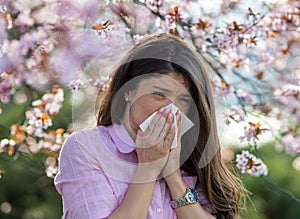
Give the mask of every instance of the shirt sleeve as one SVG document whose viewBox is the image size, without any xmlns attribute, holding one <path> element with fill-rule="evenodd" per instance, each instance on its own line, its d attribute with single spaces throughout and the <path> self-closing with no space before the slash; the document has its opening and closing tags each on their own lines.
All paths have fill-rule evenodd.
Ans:
<svg viewBox="0 0 300 219">
<path fill-rule="evenodd" d="M 60 153 L 59 164 L 59 171 L 54 181 L 56 189 L 62 195 L 63 203 L 64 219 L 96 219 L 107 218 L 118 206 L 116 197 L 107 177 L 102 170 L 100 166 L 99 167 L 91 164 L 84 156 L 76 140 L 75 134 L 71 134 L 65 142 Z"/>
<path fill-rule="evenodd" d="M 198 194 L 199 198 L 199 202 L 204 209 L 208 212 L 213 215 L 216 215 L 217 213 L 217 211 L 210 202 L 206 195 L 205 194 L 204 190 L 203 189 L 203 188 L 198 185 L 196 188 L 196 190 Z"/>
</svg>

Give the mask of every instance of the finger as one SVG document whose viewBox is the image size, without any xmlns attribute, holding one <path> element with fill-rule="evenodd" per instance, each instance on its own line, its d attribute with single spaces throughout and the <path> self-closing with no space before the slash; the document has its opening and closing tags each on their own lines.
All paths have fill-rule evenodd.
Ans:
<svg viewBox="0 0 300 219">
<path fill-rule="evenodd" d="M 180 111 L 178 109 L 176 113 L 175 116 L 176 114 L 177 129 L 177 139 L 180 140 L 181 136 L 181 123 L 182 123 Z"/>
<path fill-rule="evenodd" d="M 161 118 L 160 119 L 157 123 L 155 129 L 153 129 L 152 136 L 158 140 L 158 142 L 164 139 L 163 138 L 162 136 L 161 138 L 161 134 L 165 132 L 164 137 L 168 130 L 167 128 L 166 130 L 165 124 L 167 123 L 167 119 L 169 114 L 171 111 L 172 110 L 168 109 L 164 111 Z"/>
<path fill-rule="evenodd" d="M 172 143 L 174 139 L 176 132 L 176 128 L 174 124 L 173 123 L 169 129 L 168 133 L 165 138 L 164 145 L 165 146 L 171 148 Z"/>
<path fill-rule="evenodd" d="M 174 114 L 170 111 L 167 117 L 167 119 L 164 125 L 163 130 L 160 134 L 159 137 L 160 139 L 164 139 L 168 133 L 174 120 Z"/>
<path fill-rule="evenodd" d="M 175 116 L 176 114 L 177 128 L 177 132 L 180 132 L 181 134 L 181 122 L 182 124 L 181 114 L 179 110 L 177 110 Z"/>
<path fill-rule="evenodd" d="M 165 108 L 163 107 L 159 109 L 156 114 L 150 122 L 148 127 L 147 128 L 145 132 L 145 135 L 144 136 L 150 135 L 153 131 L 155 128 L 157 124 L 157 123 L 161 117 L 163 112 L 164 112 Z"/>
</svg>

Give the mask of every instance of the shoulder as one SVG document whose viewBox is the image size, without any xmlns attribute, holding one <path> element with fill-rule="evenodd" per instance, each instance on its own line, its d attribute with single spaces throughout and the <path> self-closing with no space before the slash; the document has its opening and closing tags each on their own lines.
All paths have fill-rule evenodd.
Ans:
<svg viewBox="0 0 300 219">
<path fill-rule="evenodd" d="M 82 147 L 82 146 L 90 144 L 92 142 L 96 143 L 101 142 L 102 142 L 107 138 L 109 137 L 108 128 L 109 127 L 103 126 L 97 126 L 89 129 L 85 129 L 79 130 L 74 132 L 70 135 L 68 137 L 65 141 L 62 148 L 64 150 L 71 150 L 74 146 L 78 145 Z"/>
<path fill-rule="evenodd" d="M 98 126 L 93 128 L 80 130 L 72 133 L 65 141 L 62 147 L 60 154 L 60 163 L 67 161 L 72 162 L 82 160 L 86 160 L 86 159 L 92 163 L 95 163 L 96 155 L 98 154 L 106 148 L 105 145 L 109 136 L 106 134 L 108 129 L 104 126 Z"/>
</svg>

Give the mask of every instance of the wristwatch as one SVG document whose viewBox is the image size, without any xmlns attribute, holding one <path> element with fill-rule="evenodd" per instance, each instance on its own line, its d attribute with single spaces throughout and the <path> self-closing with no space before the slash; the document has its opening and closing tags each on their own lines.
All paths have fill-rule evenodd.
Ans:
<svg viewBox="0 0 300 219">
<path fill-rule="evenodd" d="M 198 194 L 194 188 L 187 188 L 186 190 L 186 194 L 182 197 L 176 200 L 173 200 L 169 203 L 171 203 L 171 207 L 175 209 L 176 208 L 181 207 L 188 204 L 192 204 L 198 202 L 199 200 Z"/>
</svg>

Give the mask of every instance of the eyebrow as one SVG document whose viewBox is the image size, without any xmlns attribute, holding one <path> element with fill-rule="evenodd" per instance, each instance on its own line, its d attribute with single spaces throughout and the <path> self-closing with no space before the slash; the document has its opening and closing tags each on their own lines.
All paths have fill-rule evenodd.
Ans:
<svg viewBox="0 0 300 219">
<path fill-rule="evenodd" d="M 157 86 L 155 86 L 155 85 L 151 87 L 158 89 L 167 93 L 171 93 L 172 92 L 168 89 Z M 192 96 L 188 93 L 184 93 L 186 94 L 180 94 L 179 96 L 190 98 Z"/>
</svg>

